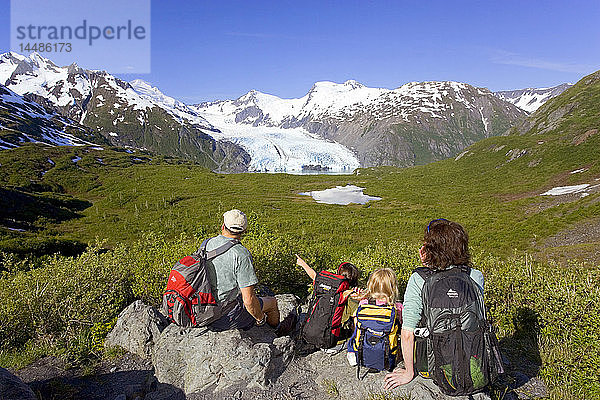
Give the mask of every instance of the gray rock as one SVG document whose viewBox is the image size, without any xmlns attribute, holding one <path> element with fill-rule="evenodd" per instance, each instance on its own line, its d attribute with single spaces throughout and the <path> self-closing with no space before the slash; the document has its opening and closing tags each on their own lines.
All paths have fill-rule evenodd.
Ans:
<svg viewBox="0 0 600 400">
<path fill-rule="evenodd" d="M 144 398 L 144 400 L 185 400 L 186 398 L 185 394 L 181 390 L 168 385 L 161 385 L 162 387 L 155 391 L 148 393 Z"/>
<path fill-rule="evenodd" d="M 122 348 L 143 358 L 150 358 L 152 353 L 152 347 L 162 331 L 168 324 L 168 320 L 159 312 L 154 308 L 143 303 L 139 300 L 133 303 L 123 310 L 119 315 L 116 325 L 108 335 L 105 341 L 105 346 L 117 346 Z"/>
<path fill-rule="evenodd" d="M 292 313 L 296 313 L 298 307 L 300 303 L 300 301 L 298 297 L 292 294 L 283 294 L 275 296 L 277 300 L 278 306 L 280 313 L 280 319 L 282 320 L 290 314 Z"/>
<path fill-rule="evenodd" d="M 26 384 L 22 380 L 5 369 L 0 367 L 0 394 L 2 400 L 36 400 L 37 398 L 31 388 Z"/>
<path fill-rule="evenodd" d="M 125 394 L 122 394 L 118 395 L 118 396 L 113 399 L 115 400 L 127 400 L 127 398 Z"/>
<path fill-rule="evenodd" d="M 345 351 L 332 356 L 319 351 L 306 357 L 305 360 L 308 367 L 316 376 L 315 381 L 320 384 L 324 392 L 334 395 L 341 399 L 370 398 L 382 393 L 382 398 L 406 398 L 424 400 L 468 400 L 468 396 L 451 397 L 444 395 L 432 380 L 417 377 L 407 384 L 389 391 L 383 389 L 384 378 L 387 372 L 365 374 L 366 370 L 361 368 L 361 381 L 356 378 L 356 367 L 352 367 L 348 364 Z M 487 394 L 481 393 L 472 396 L 472 400 L 491 400 Z"/>
<path fill-rule="evenodd" d="M 549 396 L 549 391 L 546 385 L 540 378 L 536 377 L 531 377 L 531 378 L 524 374 L 520 373 L 516 373 L 512 376 L 515 380 L 514 387 L 513 391 L 514 391 L 518 399 L 529 399 L 544 398 Z"/>
<path fill-rule="evenodd" d="M 247 331 L 232 330 L 223 332 L 213 332 L 200 329 L 187 329 L 171 324 L 164 331 L 154 347 L 153 360 L 156 376 L 159 381 L 183 389 L 186 394 L 201 390 L 211 389 L 217 391 L 242 382 L 249 388 L 255 387 L 264 388 L 280 374 L 293 352 L 293 345 L 284 340 L 276 340 L 273 329 L 266 327 L 255 327 Z"/>
<path fill-rule="evenodd" d="M 152 357 L 156 377 L 160 382 L 170 384 L 181 389 L 187 394 L 199 391 L 217 392 L 240 384 L 247 388 L 257 388 L 264 389 L 282 373 L 294 354 L 295 342 L 289 337 L 277 338 L 272 328 L 266 326 L 253 328 L 247 331 L 232 330 L 223 332 L 212 332 L 205 329 L 183 328 L 171 324 L 163 332 L 155 344 Z M 298 299 L 292 295 L 277 295 L 281 319 L 296 311 Z"/>
</svg>

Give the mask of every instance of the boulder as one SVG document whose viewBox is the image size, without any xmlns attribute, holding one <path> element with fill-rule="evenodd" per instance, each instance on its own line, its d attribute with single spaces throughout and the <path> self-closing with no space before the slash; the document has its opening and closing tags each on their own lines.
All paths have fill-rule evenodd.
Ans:
<svg viewBox="0 0 600 400">
<path fill-rule="evenodd" d="M 481 393 L 470 396 L 461 396 L 453 397 L 444 395 L 431 379 L 425 379 L 419 376 L 412 380 L 409 384 L 387 391 L 383 388 L 384 378 L 387 372 L 367 373 L 365 368 L 361 368 L 361 380 L 356 377 L 356 368 L 349 365 L 346 356 L 346 351 L 333 355 L 318 351 L 309 355 L 305 359 L 308 369 L 316 376 L 315 380 L 325 392 L 343 399 L 372 398 L 378 398 L 377 394 L 381 394 L 381 398 L 406 398 L 424 400 L 490 400 L 489 394 Z"/>
<path fill-rule="evenodd" d="M 278 306 L 280 313 L 280 319 L 282 320 L 289 315 L 293 313 L 297 313 L 298 306 L 300 301 L 298 297 L 292 294 L 282 294 L 275 296 L 277 300 Z"/>
<path fill-rule="evenodd" d="M 163 330 L 170 322 L 157 310 L 153 307 L 146 305 L 141 301 L 137 300 L 122 311 L 118 317 L 117 322 L 105 340 L 105 346 L 109 347 L 116 346 L 120 347 L 129 352 L 147 359 L 151 357 L 154 344 Z"/>
<path fill-rule="evenodd" d="M 180 388 L 187 394 L 199 391 L 207 391 L 218 392 L 230 387 L 240 385 L 249 388 L 264 388 L 279 377 L 294 354 L 294 341 L 288 336 L 277 338 L 273 329 L 267 326 L 253 328 L 247 331 L 233 330 L 221 332 L 214 332 L 199 328 L 184 328 L 171 324 L 164 330 L 155 344 L 152 357 L 156 377 L 161 382 Z M 282 320 L 297 308 L 297 298 L 292 295 L 277 296 Z"/>
<path fill-rule="evenodd" d="M 22 380 L 5 369 L 0 366 L 0 398 L 3 400 L 36 400 L 37 398 L 31 388 L 26 384 Z"/>
</svg>

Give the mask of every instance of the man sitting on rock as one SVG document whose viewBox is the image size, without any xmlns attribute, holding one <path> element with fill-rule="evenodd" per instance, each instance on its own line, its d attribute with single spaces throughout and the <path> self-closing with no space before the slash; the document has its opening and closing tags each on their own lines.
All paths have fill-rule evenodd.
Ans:
<svg viewBox="0 0 600 400">
<path fill-rule="evenodd" d="M 247 330 L 254 326 L 261 326 L 266 323 L 276 329 L 277 336 L 283 336 L 288 334 L 294 329 L 297 318 L 293 313 L 280 322 L 280 316 L 276 297 L 256 297 L 254 287 L 258 282 L 254 269 L 250 252 L 239 242 L 226 252 L 208 261 L 206 266 L 209 280 L 217 301 L 224 304 L 237 303 L 230 311 L 209 325 L 210 330 L 219 331 L 234 329 Z M 240 240 L 247 227 L 247 219 L 244 213 L 236 209 L 227 211 L 223 215 L 223 222 L 220 235 L 209 240 L 207 244 L 207 251 L 213 250 L 232 240 Z"/>
</svg>

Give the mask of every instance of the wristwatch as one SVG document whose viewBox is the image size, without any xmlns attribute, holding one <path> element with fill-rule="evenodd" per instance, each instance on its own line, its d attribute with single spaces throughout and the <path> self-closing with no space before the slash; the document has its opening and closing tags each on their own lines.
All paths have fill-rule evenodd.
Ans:
<svg viewBox="0 0 600 400">
<path fill-rule="evenodd" d="M 265 324 L 267 316 L 266 313 L 263 313 L 263 318 L 260 320 L 256 320 L 256 326 L 261 326 Z"/>
</svg>

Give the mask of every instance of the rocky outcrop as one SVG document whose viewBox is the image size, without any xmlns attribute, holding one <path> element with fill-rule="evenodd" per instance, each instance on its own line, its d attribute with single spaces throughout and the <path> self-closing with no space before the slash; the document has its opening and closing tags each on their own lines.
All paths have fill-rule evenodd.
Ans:
<svg viewBox="0 0 600 400">
<path fill-rule="evenodd" d="M 165 317 L 154 308 L 137 301 L 121 312 L 115 326 L 106 338 L 105 345 L 120 347 L 143 358 L 152 358 L 155 374 L 159 381 L 190 393 L 202 390 L 217 391 L 236 385 L 252 388 L 264 388 L 282 373 L 294 354 L 294 341 L 288 336 L 277 338 L 273 329 L 267 326 L 253 328 L 247 331 L 232 330 L 223 332 L 213 332 L 203 328 L 182 328 L 173 324 L 169 325 Z M 296 311 L 298 300 L 295 295 L 277 295 L 281 319 Z"/>
<path fill-rule="evenodd" d="M 222 332 L 212 332 L 199 329 L 186 329 L 171 324 L 165 330 L 156 344 L 152 358 L 156 376 L 160 382 L 167 383 L 183 389 L 187 393 L 210 389 L 220 391 L 230 386 L 242 383 L 249 388 L 264 388 L 282 373 L 286 363 L 293 355 L 293 340 L 289 337 L 276 338 L 273 329 L 267 327 L 253 328 L 248 331 L 233 330 Z"/>
<path fill-rule="evenodd" d="M 153 307 L 149 306 L 138 300 L 131 304 L 120 313 L 115 326 L 105 340 L 105 346 L 110 347 L 118 346 L 126 350 L 143 358 L 150 358 L 152 355 L 152 348 L 162 332 L 169 322 L 164 316 Z"/>
<path fill-rule="evenodd" d="M 187 394 L 199 391 L 209 391 L 218 392 L 230 387 L 242 384 L 243 387 L 264 389 L 281 375 L 294 353 L 294 341 L 288 336 L 276 337 L 273 329 L 267 326 L 253 328 L 247 331 L 232 330 L 223 332 L 212 332 L 205 329 L 187 329 L 171 324 L 162 333 L 154 348 L 152 359 L 158 381 L 183 389 Z M 296 310 L 299 300 L 293 295 L 276 295 L 282 320 Z"/>
<path fill-rule="evenodd" d="M 417 377 L 407 384 L 389 391 L 383 388 L 384 378 L 387 372 L 371 373 L 367 374 L 365 369 L 361 369 L 361 380 L 356 377 L 356 367 L 350 367 L 346 358 L 346 351 L 332 356 L 321 352 L 313 353 L 305 358 L 307 367 L 316 375 L 315 381 L 319 383 L 323 390 L 331 394 L 336 394 L 341 399 L 377 398 L 377 394 L 381 393 L 383 398 L 403 398 L 426 400 L 470 400 L 490 400 L 489 394 L 479 393 L 474 395 L 453 397 L 444 395 L 431 379 L 425 379 Z"/>
<path fill-rule="evenodd" d="M 213 332 L 203 328 L 184 328 L 171 324 L 165 327 L 164 317 L 153 308 L 139 301 L 132 304 L 120 314 L 119 319 L 106 341 L 146 357 L 151 354 L 155 383 L 145 384 L 145 399 L 164 399 L 174 396 L 208 400 L 226 398 L 252 399 L 295 398 L 302 393 L 305 398 L 322 398 L 328 395 L 341 399 L 369 398 L 381 394 L 383 398 L 408 398 L 430 400 L 466 400 L 468 397 L 452 397 L 442 394 L 433 381 L 418 377 L 408 384 L 387 392 L 383 387 L 385 372 L 366 374 L 366 369 L 361 371 L 361 380 L 356 378 L 356 368 L 348 365 L 345 350 L 333 355 L 320 350 L 312 353 L 297 340 L 297 334 L 277 338 L 273 329 L 266 326 L 253 328 L 247 331 L 232 330 L 223 332 Z M 542 381 L 521 373 L 508 373 L 501 385 L 507 389 L 504 399 L 533 398 L 547 395 L 547 389 Z M 281 320 L 298 309 L 298 299 L 293 295 L 277 295 Z M 484 392 L 472 396 L 472 400 L 489 400 L 490 396 Z M 535 393 L 534 397 L 522 397 L 527 393 Z"/>
<path fill-rule="evenodd" d="M 3 400 L 36 400 L 37 398 L 31 388 L 22 381 L 22 380 L 5 369 L 0 367 L 0 398 Z"/>
</svg>

